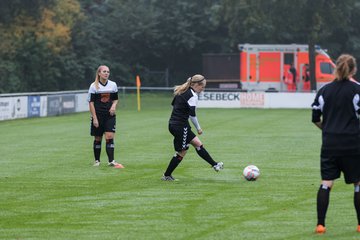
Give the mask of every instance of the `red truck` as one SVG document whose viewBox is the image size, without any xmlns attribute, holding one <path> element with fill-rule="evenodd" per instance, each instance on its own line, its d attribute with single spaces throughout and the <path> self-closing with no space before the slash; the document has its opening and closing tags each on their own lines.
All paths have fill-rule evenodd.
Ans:
<svg viewBox="0 0 360 240">
<path fill-rule="evenodd" d="M 310 83 L 308 74 L 309 54 L 308 45 L 292 44 L 287 45 L 243 44 L 239 44 L 238 47 L 240 51 L 240 80 L 242 83 L 244 88 L 251 89 L 266 89 L 273 88 L 277 90 L 291 90 L 306 91 L 310 90 Z M 317 45 L 315 48 L 315 74 L 318 87 L 334 79 L 333 73 L 335 65 L 327 53 Z M 295 80 L 291 79 L 293 74 L 289 70 L 292 65 L 295 69 L 296 73 Z M 291 89 L 291 85 L 295 85 L 295 89 Z"/>
<path fill-rule="evenodd" d="M 204 74 L 209 81 L 210 86 L 214 87 L 225 88 L 230 87 L 234 88 L 238 87 L 250 91 L 254 90 L 259 91 L 271 90 L 278 91 L 310 91 L 309 62 L 309 54 L 308 45 L 298 44 L 238 44 L 239 54 L 204 54 L 203 59 L 203 66 Z M 321 49 L 319 46 L 315 46 L 315 73 L 317 85 L 317 89 L 326 83 L 334 79 L 333 73 L 335 65 L 325 50 Z"/>
</svg>

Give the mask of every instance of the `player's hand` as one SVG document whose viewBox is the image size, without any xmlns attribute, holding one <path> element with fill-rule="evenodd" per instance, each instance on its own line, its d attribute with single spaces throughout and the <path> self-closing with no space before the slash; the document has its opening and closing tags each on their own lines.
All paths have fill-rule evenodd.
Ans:
<svg viewBox="0 0 360 240">
<path fill-rule="evenodd" d="M 109 112 L 111 116 L 114 116 L 116 111 L 115 108 L 110 108 Z"/>
<path fill-rule="evenodd" d="M 99 123 L 97 119 L 93 119 L 93 123 L 94 127 L 98 128 L 99 127 Z"/>
<path fill-rule="evenodd" d="M 200 136 L 203 132 L 202 129 L 198 129 L 197 131 Z"/>
</svg>

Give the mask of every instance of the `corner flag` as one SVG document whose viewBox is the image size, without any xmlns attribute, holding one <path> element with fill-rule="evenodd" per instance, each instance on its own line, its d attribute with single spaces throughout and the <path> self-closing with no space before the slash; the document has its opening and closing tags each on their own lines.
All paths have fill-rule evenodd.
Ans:
<svg viewBox="0 0 360 240">
<path fill-rule="evenodd" d="M 137 75 L 136 78 L 137 95 L 138 111 L 142 110 L 141 109 L 141 105 L 140 92 L 141 83 L 139 75 Z"/>
</svg>

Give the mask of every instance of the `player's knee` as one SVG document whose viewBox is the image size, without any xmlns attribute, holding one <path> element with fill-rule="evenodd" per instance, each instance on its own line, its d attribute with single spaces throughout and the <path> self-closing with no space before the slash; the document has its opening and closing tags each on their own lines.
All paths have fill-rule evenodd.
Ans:
<svg viewBox="0 0 360 240">
<path fill-rule="evenodd" d="M 195 138 L 191 143 L 193 147 L 195 147 L 197 149 L 201 147 L 203 145 L 201 141 L 199 140 L 201 139 Z"/>
<path fill-rule="evenodd" d="M 179 152 L 176 152 L 174 156 L 180 160 L 182 160 L 185 156 L 187 152 L 186 150 L 183 150 Z"/>
<path fill-rule="evenodd" d="M 114 137 L 114 132 L 109 131 L 105 131 L 105 138 L 108 139 L 113 139 Z"/>
<path fill-rule="evenodd" d="M 204 149 L 203 145 L 199 145 L 201 146 L 197 146 L 195 147 L 196 151 L 200 151 L 200 150 Z"/>
<path fill-rule="evenodd" d="M 321 184 L 323 186 L 331 189 L 333 186 L 333 181 L 325 180 L 323 180 Z"/>
</svg>

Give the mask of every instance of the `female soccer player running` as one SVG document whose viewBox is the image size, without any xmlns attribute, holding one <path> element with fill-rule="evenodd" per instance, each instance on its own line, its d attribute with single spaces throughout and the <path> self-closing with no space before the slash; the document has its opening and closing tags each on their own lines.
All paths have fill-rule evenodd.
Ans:
<svg viewBox="0 0 360 240">
<path fill-rule="evenodd" d="M 116 108 L 118 101 L 118 91 L 116 83 L 108 79 L 110 74 L 109 68 L 104 65 L 98 67 L 96 74 L 95 81 L 91 85 L 89 89 L 88 96 L 89 105 L 91 116 L 91 136 L 94 136 L 94 141 L 93 148 L 95 161 L 94 166 L 99 166 L 100 164 L 101 144 L 104 133 L 105 134 L 106 146 L 106 151 L 108 158 L 108 165 L 112 167 L 120 168 L 124 167 L 114 160 L 114 137 L 116 122 Z"/>
<path fill-rule="evenodd" d="M 343 53 L 336 61 L 335 77 L 334 81 L 322 87 L 318 92 L 312 105 L 312 122 L 322 130 L 322 142 L 320 162 L 322 182 L 317 194 L 317 226 L 315 232 L 319 234 L 325 233 L 325 218 L 329 203 L 330 191 L 334 183 L 334 180 L 340 177 L 341 172 L 343 172 L 346 184 L 354 184 L 354 204 L 357 215 L 358 224 L 357 231 L 360 232 L 360 129 L 359 125 L 360 103 L 360 84 L 351 79 L 357 69 L 355 57 Z"/>
<path fill-rule="evenodd" d="M 189 118 L 197 130 L 197 132 L 200 136 L 203 132 L 196 116 L 196 110 L 198 99 L 198 94 L 204 90 L 206 85 L 206 79 L 201 75 L 198 74 L 191 77 L 183 84 L 175 87 L 174 92 L 174 97 L 172 103 L 173 108 L 169 122 L 169 131 L 174 137 L 173 143 L 176 153 L 172 158 L 162 178 L 165 181 L 174 181 L 175 179 L 172 175 L 172 173 L 185 156 L 190 144 L 195 148 L 198 155 L 211 165 L 215 171 L 220 171 L 223 167 L 223 162 L 215 162 L 205 148 L 200 140 L 192 131 L 188 120 Z"/>
</svg>

